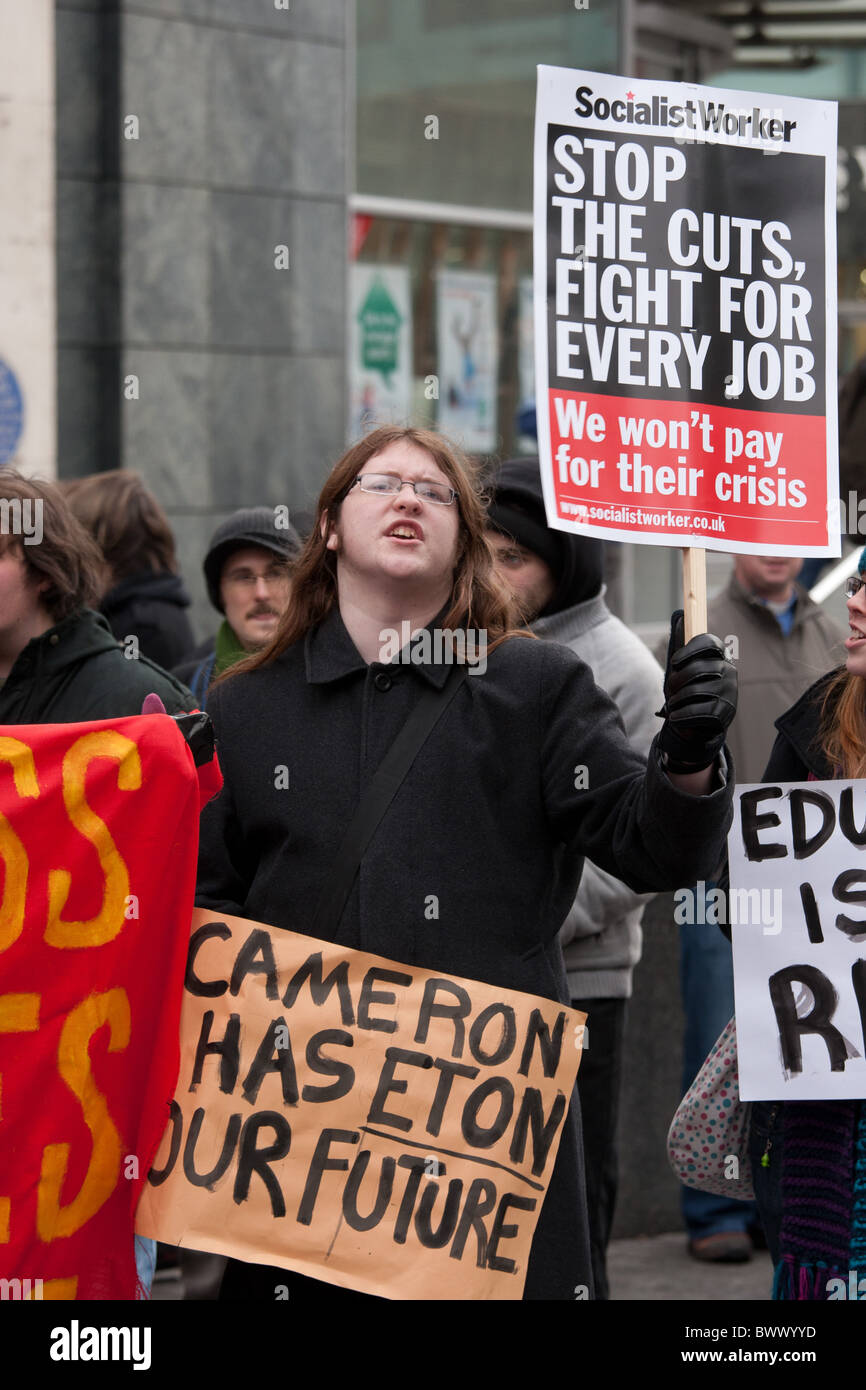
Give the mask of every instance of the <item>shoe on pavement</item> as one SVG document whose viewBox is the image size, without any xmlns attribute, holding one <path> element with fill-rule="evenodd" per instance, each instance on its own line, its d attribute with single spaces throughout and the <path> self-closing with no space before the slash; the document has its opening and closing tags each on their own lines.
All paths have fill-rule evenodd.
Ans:
<svg viewBox="0 0 866 1390">
<path fill-rule="evenodd" d="M 748 1232 L 735 1230 L 715 1233 L 701 1238 L 689 1240 L 688 1247 L 689 1252 L 695 1259 L 705 1262 L 728 1263 L 741 1263 L 749 1261 L 752 1256 L 752 1242 Z"/>
</svg>

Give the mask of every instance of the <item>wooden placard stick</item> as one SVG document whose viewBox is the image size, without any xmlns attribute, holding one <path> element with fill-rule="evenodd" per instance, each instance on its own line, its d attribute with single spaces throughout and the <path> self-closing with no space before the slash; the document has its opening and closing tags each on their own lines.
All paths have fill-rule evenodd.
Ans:
<svg viewBox="0 0 866 1390">
<path fill-rule="evenodd" d="M 703 548 L 688 547 L 683 549 L 684 638 L 687 643 L 693 636 L 707 632 L 706 563 L 706 552 Z"/>
</svg>

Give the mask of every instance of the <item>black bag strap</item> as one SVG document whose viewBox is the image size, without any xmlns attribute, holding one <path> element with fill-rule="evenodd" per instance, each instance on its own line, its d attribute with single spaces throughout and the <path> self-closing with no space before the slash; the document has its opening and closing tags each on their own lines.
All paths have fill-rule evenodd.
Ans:
<svg viewBox="0 0 866 1390">
<path fill-rule="evenodd" d="M 420 750 L 467 675 L 469 667 L 464 664 L 453 666 L 442 688 L 426 687 L 382 761 L 358 806 L 338 851 L 310 929 L 310 935 L 326 940 L 334 939 L 364 854 L 377 828 Z"/>
</svg>

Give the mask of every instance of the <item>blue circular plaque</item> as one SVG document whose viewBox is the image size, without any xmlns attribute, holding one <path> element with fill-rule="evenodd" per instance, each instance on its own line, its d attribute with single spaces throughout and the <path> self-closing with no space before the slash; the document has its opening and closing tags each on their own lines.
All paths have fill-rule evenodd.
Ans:
<svg viewBox="0 0 866 1390">
<path fill-rule="evenodd" d="M 8 365 L 0 358 L 0 465 L 7 463 L 14 456 L 23 427 L 23 408 L 22 395 L 16 376 Z"/>
</svg>

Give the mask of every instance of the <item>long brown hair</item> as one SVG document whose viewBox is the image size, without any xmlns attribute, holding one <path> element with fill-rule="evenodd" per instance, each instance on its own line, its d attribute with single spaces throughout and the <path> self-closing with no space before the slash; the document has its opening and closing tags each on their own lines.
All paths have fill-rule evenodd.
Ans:
<svg viewBox="0 0 866 1390">
<path fill-rule="evenodd" d="M 832 767 L 839 769 L 842 777 L 852 779 L 866 776 L 866 708 L 864 679 L 842 668 L 830 683 L 823 701 L 821 721 L 821 747 Z"/>
<path fill-rule="evenodd" d="M 449 607 L 441 622 L 442 629 L 470 628 L 486 632 L 487 652 L 511 635 L 532 636 L 518 629 L 513 601 L 495 572 L 492 552 L 485 538 L 486 501 L 479 484 L 479 470 L 440 434 L 428 430 L 385 425 L 370 432 L 346 451 L 333 468 L 318 499 L 315 522 L 294 569 L 290 601 L 268 646 L 229 668 L 217 681 L 221 681 L 270 663 L 324 620 L 338 600 L 335 554 L 326 547 L 327 529 L 337 521 L 343 499 L 360 471 L 369 460 L 393 443 L 408 443 L 426 451 L 450 481 L 457 494 L 459 517 L 458 551 Z M 322 518 L 327 518 L 326 535 L 322 536 Z"/>
</svg>

